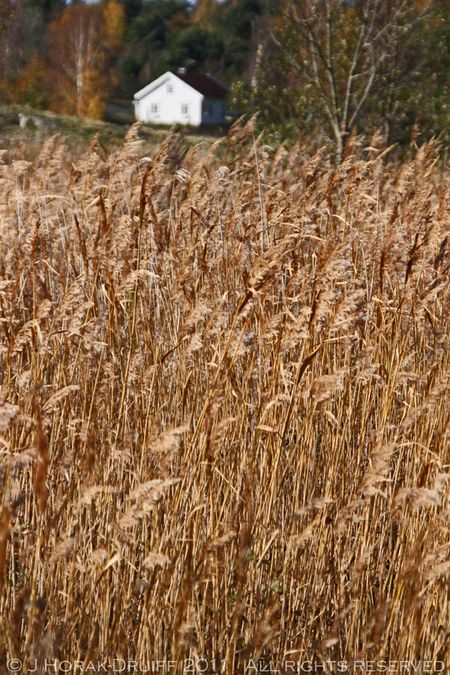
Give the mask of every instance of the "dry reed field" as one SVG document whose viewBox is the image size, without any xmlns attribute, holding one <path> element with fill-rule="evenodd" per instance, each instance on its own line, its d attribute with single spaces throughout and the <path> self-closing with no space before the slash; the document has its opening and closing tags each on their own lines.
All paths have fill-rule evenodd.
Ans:
<svg viewBox="0 0 450 675">
<path fill-rule="evenodd" d="M 273 149 L 254 136 L 252 122 L 240 123 L 209 149 L 188 146 L 174 131 L 148 158 L 136 124 L 121 147 L 107 154 L 95 138 L 88 152 L 71 162 L 62 138 L 49 138 L 29 162 L 19 147 L 1 155 L 0 176 L 0 615 L 0 666 L 37 672 L 97 672 L 102 659 L 110 672 L 325 672 L 358 671 L 360 660 L 370 660 L 379 671 L 390 661 L 409 662 L 416 672 L 441 672 L 447 665 L 449 613 L 448 404 L 449 174 L 434 142 L 415 149 L 408 160 L 393 161 L 377 135 L 367 144 L 354 137 L 342 164 L 335 168 L 324 150 L 309 154 L 304 145 Z"/>
</svg>

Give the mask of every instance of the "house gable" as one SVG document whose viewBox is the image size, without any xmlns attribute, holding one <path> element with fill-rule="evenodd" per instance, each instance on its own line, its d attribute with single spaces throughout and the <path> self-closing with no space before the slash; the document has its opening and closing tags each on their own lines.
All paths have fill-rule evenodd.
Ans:
<svg viewBox="0 0 450 675">
<path fill-rule="evenodd" d="M 187 88 L 193 92 L 202 96 L 201 92 L 193 86 L 175 74 L 170 71 L 168 71 L 142 89 L 134 94 L 134 100 L 137 101 L 144 98 L 158 89 L 165 85 L 166 86 L 170 84 L 176 85 L 178 82 L 178 89 L 181 85 L 181 90 Z"/>
<path fill-rule="evenodd" d="M 203 95 L 169 71 L 135 94 L 134 98 L 135 114 L 137 119 L 155 124 L 171 124 L 178 123 L 195 126 L 200 126 L 202 119 L 202 105 Z"/>
</svg>

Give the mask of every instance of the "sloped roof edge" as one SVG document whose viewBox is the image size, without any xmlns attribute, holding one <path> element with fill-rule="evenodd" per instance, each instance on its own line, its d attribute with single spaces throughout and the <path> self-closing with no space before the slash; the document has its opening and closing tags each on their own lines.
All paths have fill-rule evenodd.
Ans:
<svg viewBox="0 0 450 675">
<path fill-rule="evenodd" d="M 182 74 L 177 74 L 177 77 L 206 97 L 216 98 L 220 98 L 224 96 L 228 93 L 228 88 L 211 75 L 209 73 L 205 74 L 201 73 L 190 73 L 189 72 Z"/>
<path fill-rule="evenodd" d="M 228 92 L 228 88 L 217 80 L 211 74 L 193 73 L 175 73 L 168 71 L 159 77 L 134 94 L 134 100 L 137 101 L 143 98 L 163 84 L 168 78 L 171 75 L 182 81 L 196 91 L 206 97 L 213 98 L 223 98 Z"/>
<path fill-rule="evenodd" d="M 162 75 L 155 80 L 151 82 L 143 88 L 134 94 L 134 100 L 139 100 L 143 98 L 152 91 L 160 86 L 165 82 L 169 75 L 173 75 L 172 71 L 168 71 Z"/>
</svg>

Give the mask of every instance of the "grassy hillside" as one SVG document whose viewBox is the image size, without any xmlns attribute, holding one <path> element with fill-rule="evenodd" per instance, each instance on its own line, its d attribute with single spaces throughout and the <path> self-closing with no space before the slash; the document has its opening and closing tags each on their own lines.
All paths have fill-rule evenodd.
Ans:
<svg viewBox="0 0 450 675">
<path fill-rule="evenodd" d="M 111 122 L 100 121 L 72 116 L 60 115 L 47 111 L 36 110 L 25 106 L 10 105 L 0 107 L 0 144 L 2 148 L 14 149 L 19 145 L 21 153 L 27 152 L 27 157 L 33 158 L 45 140 L 55 135 L 59 135 L 73 157 L 87 151 L 94 136 L 97 136 L 98 142 L 108 151 L 116 148 L 123 143 L 129 125 Z M 207 146 L 211 145 L 222 132 L 218 130 L 207 133 L 203 129 L 179 128 L 179 132 L 185 136 L 189 145 L 204 142 Z M 149 145 L 157 145 L 164 139 L 168 131 L 167 127 L 159 127 L 143 124 L 140 128 L 140 137 Z"/>
<path fill-rule="evenodd" d="M 120 659 L 137 661 L 142 669 L 159 659 L 167 672 L 267 672 L 268 667 L 298 673 L 313 660 L 321 673 L 326 661 L 345 661 L 350 671 L 355 660 L 430 662 L 439 671 L 446 658 L 448 546 L 448 268 L 449 177 L 432 142 L 407 161 L 390 163 L 376 136 L 365 150 L 355 138 L 343 163 L 336 169 L 322 150 L 311 156 L 304 145 L 275 151 L 255 139 L 250 126 L 235 128 L 206 152 L 172 133 L 150 151 L 133 126 L 122 145 L 108 152 L 95 141 L 74 161 L 61 137 L 44 140 L 31 162 L 23 159 L 28 149 L 18 144 L 0 166 L 0 496 L 0 664 L 13 657 L 32 669 L 50 659 L 85 662 Z"/>
</svg>

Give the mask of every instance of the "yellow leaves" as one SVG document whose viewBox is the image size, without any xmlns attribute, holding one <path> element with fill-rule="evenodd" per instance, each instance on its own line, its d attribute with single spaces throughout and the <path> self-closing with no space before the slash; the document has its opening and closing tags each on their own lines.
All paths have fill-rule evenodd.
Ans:
<svg viewBox="0 0 450 675">
<path fill-rule="evenodd" d="M 98 93 L 93 93 L 92 95 L 87 97 L 86 116 L 92 119 L 102 119 L 104 111 L 104 101 L 102 96 Z"/>
<path fill-rule="evenodd" d="M 45 104 L 46 74 L 44 61 L 39 56 L 35 55 L 25 65 L 20 72 L 20 77 L 11 87 L 11 95 L 15 101 L 37 107 Z"/>
<path fill-rule="evenodd" d="M 194 14 L 194 19 L 195 23 L 200 24 L 207 27 L 213 23 L 215 14 L 217 14 L 219 7 L 217 0 L 199 0 L 196 4 Z"/>
<path fill-rule="evenodd" d="M 81 4 L 68 6 L 56 21 L 51 24 L 50 56 L 53 91 L 52 107 L 56 111 L 99 119 L 102 117 L 108 82 L 105 72 L 107 68 L 108 38 L 104 31 L 109 31 L 110 40 L 117 39 L 119 29 L 113 27 L 118 23 L 110 17 L 106 24 L 103 11 L 107 9 L 96 5 Z M 108 10 L 113 17 L 115 11 Z"/>
<path fill-rule="evenodd" d="M 105 44 L 110 51 L 115 51 L 119 49 L 122 43 L 125 26 L 125 18 L 124 5 L 114 0 L 109 0 L 103 7 L 105 39 Z"/>
</svg>

